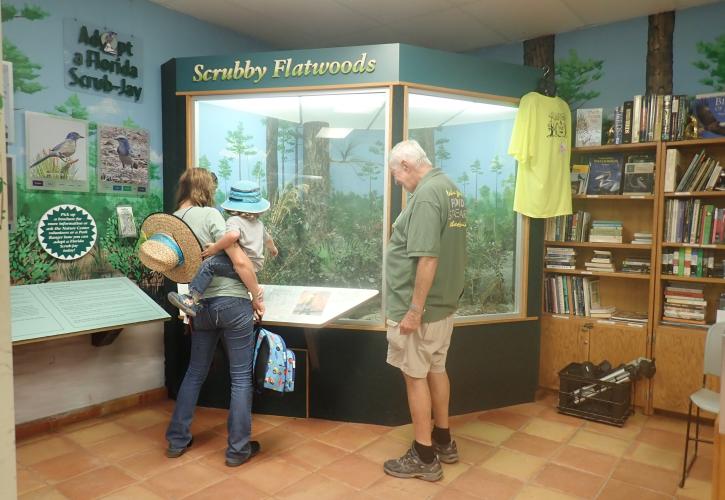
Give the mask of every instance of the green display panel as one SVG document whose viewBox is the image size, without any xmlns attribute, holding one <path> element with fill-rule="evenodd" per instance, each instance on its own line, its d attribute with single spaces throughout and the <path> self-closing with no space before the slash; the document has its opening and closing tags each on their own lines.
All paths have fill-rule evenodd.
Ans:
<svg viewBox="0 0 725 500">
<path fill-rule="evenodd" d="M 152 321 L 170 319 L 169 315 L 131 281 L 124 277 L 77 281 L 57 282 L 11 287 L 11 333 L 13 343 L 25 343 L 53 337 L 99 332 Z"/>
</svg>

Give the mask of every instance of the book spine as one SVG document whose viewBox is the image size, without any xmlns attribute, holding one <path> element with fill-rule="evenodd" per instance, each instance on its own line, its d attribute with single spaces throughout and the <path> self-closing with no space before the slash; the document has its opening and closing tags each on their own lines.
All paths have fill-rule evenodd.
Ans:
<svg viewBox="0 0 725 500">
<path fill-rule="evenodd" d="M 633 112 L 633 101 L 625 101 L 623 104 L 623 132 L 622 143 L 632 143 L 632 134 Z"/>
<path fill-rule="evenodd" d="M 640 143 L 640 129 L 642 110 L 642 95 L 635 95 L 633 98 L 632 123 L 632 136 L 631 143 Z"/>
<path fill-rule="evenodd" d="M 671 108 L 670 131 L 670 140 L 679 140 L 678 131 L 679 113 L 679 109 L 680 97 L 677 95 L 673 95 L 671 102 Z"/>
<path fill-rule="evenodd" d="M 622 106 L 616 106 L 614 112 L 614 144 L 623 144 L 623 123 L 624 119 Z"/>
<path fill-rule="evenodd" d="M 662 130 L 661 137 L 662 141 L 668 141 L 671 137 L 671 125 L 672 103 L 672 95 L 663 95 L 663 107 L 661 125 Z"/>
</svg>

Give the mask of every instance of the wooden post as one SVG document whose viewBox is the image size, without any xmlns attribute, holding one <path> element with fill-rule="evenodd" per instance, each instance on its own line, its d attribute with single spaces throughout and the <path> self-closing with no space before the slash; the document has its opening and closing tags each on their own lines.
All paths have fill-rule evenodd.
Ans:
<svg viewBox="0 0 725 500">
<path fill-rule="evenodd" d="M 675 11 L 670 11 L 649 16 L 648 43 L 646 70 L 646 94 L 671 94 L 673 86 L 673 35 L 675 20 Z"/>
<path fill-rule="evenodd" d="M 540 68 L 548 67 L 550 70 L 546 76 L 546 83 L 550 88 L 554 88 L 555 76 L 555 62 L 554 58 L 555 40 L 555 35 L 547 35 L 536 38 L 523 41 L 524 51 L 524 65 Z"/>
</svg>

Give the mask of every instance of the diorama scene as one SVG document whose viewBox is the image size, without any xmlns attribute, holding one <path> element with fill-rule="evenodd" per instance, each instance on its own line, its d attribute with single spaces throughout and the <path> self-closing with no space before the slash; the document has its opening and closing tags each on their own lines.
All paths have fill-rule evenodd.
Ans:
<svg viewBox="0 0 725 500">
<path fill-rule="evenodd" d="M 195 104 L 195 152 L 198 166 L 212 170 L 218 178 L 217 203 L 223 203 L 232 182 L 242 179 L 257 182 L 272 206 L 262 218 L 280 251 L 277 257 L 268 259 L 260 275 L 261 283 L 382 289 L 383 221 L 387 168 L 386 152 L 388 94 L 384 91 L 364 91 L 272 96 L 198 99 Z M 466 288 L 459 316 L 515 312 L 516 248 L 517 219 L 512 210 L 516 164 L 505 154 L 516 112 L 516 107 L 441 96 L 410 94 L 409 99 L 410 137 L 419 140 L 432 162 L 456 181 L 467 198 L 469 232 Z M 351 312 L 350 319 L 382 321 L 381 296 Z"/>
</svg>

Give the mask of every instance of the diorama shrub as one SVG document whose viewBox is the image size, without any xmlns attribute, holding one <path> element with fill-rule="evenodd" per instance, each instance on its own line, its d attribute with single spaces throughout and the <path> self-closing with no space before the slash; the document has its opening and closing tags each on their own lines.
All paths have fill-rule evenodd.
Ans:
<svg viewBox="0 0 725 500">
<path fill-rule="evenodd" d="M 9 250 L 10 264 L 10 274 L 11 284 L 16 285 L 34 284 L 47 282 L 55 270 L 57 261 L 44 251 L 39 242 L 37 234 L 37 225 L 25 216 L 21 216 L 17 219 L 15 231 L 10 234 Z"/>
</svg>

